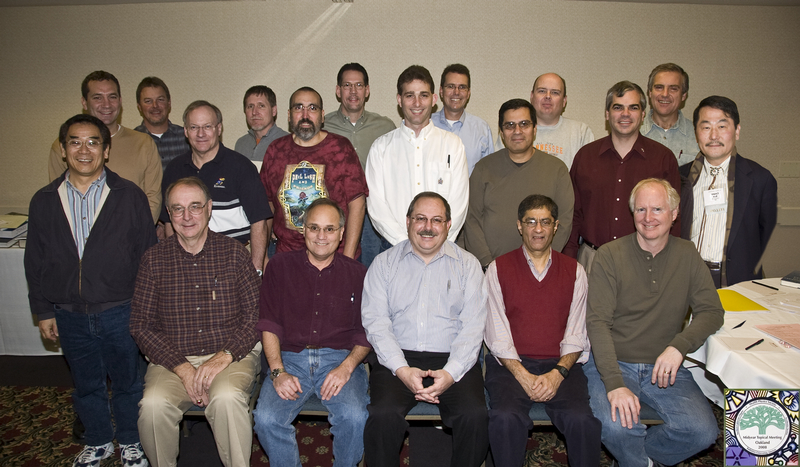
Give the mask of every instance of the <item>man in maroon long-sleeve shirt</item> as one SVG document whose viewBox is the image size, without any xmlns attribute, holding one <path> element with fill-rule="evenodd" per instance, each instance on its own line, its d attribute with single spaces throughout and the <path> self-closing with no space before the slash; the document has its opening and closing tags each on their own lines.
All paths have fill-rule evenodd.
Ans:
<svg viewBox="0 0 800 467">
<path fill-rule="evenodd" d="M 586 145 L 577 152 L 570 171 L 575 195 L 571 237 L 562 252 L 578 260 L 589 274 L 595 250 L 606 243 L 634 232 L 634 223 L 628 204 L 628 197 L 633 187 L 640 181 L 647 178 L 659 178 L 668 180 L 675 189 L 680 191 L 680 179 L 677 163 L 673 154 L 666 146 L 642 136 L 639 131 L 645 114 L 646 102 L 645 94 L 639 86 L 629 81 L 622 81 L 609 88 L 606 99 L 606 119 L 609 123 L 611 134 Z M 680 236 L 680 226 L 677 220 L 671 230 L 671 235 Z"/>
</svg>

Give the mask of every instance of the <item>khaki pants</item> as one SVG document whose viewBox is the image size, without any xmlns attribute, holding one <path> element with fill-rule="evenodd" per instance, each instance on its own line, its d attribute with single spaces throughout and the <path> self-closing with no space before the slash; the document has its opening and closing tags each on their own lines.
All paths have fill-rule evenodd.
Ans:
<svg viewBox="0 0 800 467">
<path fill-rule="evenodd" d="M 580 245 L 577 256 L 577 260 L 584 268 L 587 275 L 588 276 L 591 270 L 592 263 L 593 263 L 596 252 L 594 248 L 589 247 L 587 244 L 584 243 Z"/>
<path fill-rule="evenodd" d="M 249 466 L 252 447 L 252 425 L 249 410 L 249 399 L 260 365 L 261 342 L 243 360 L 233 363 L 215 377 L 209 391 L 209 403 L 204 412 L 212 429 L 220 458 L 226 467 Z M 181 380 L 174 372 L 162 366 L 150 363 L 146 372 L 144 394 L 139 406 L 138 428 L 141 442 L 151 465 L 172 467 L 176 466 L 179 449 L 179 425 L 184 413 L 194 405 Z M 214 354 L 199 356 L 186 356 L 187 360 L 196 367 L 210 359 Z"/>
</svg>

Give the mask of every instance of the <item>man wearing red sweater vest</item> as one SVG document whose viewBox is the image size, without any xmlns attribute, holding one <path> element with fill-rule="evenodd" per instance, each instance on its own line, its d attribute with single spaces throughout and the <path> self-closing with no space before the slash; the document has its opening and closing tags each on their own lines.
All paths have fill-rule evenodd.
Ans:
<svg viewBox="0 0 800 467">
<path fill-rule="evenodd" d="M 544 402 L 546 411 L 558 430 L 565 436 L 570 466 L 599 466 L 601 422 L 593 416 L 590 406 L 586 379 L 581 366 L 588 358 L 590 347 L 585 324 L 587 288 L 587 278 L 583 267 L 575 260 L 551 249 L 551 245 L 558 227 L 558 207 L 551 198 L 541 195 L 530 195 L 522 201 L 518 209 L 517 229 L 522 237 L 523 246 L 496 259 L 487 269 L 488 309 L 485 340 L 494 358 L 487 358 L 485 384 L 490 396 L 489 427 L 490 446 L 495 465 L 523 466 L 528 431 L 534 426 L 528 414 L 533 402 Z"/>
</svg>

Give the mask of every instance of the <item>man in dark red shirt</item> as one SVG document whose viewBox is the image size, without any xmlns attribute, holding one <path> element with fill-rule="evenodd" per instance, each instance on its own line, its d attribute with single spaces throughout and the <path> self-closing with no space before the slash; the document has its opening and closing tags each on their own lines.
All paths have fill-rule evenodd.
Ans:
<svg viewBox="0 0 800 467">
<path fill-rule="evenodd" d="M 586 145 L 577 152 L 570 171 L 575 195 L 572 229 L 569 241 L 561 252 L 579 260 L 589 275 L 595 250 L 607 242 L 634 233 L 633 217 L 628 206 L 628 197 L 633 187 L 640 181 L 647 178 L 667 179 L 676 190 L 680 190 L 680 177 L 675 157 L 670 149 L 640 134 L 639 129 L 645 116 L 646 100 L 645 94 L 639 86 L 629 81 L 622 81 L 609 88 L 606 99 L 606 119 L 609 123 L 611 134 Z M 676 221 L 671 231 L 671 235 L 680 236 L 680 221 Z"/>
<path fill-rule="evenodd" d="M 362 363 L 370 348 L 360 318 L 361 298 L 366 266 L 337 252 L 339 244 L 346 233 L 344 212 L 332 199 L 318 198 L 307 208 L 304 225 L 305 249 L 277 254 L 268 264 L 261 290 L 260 317 L 257 327 L 262 332 L 262 342 L 271 373 L 272 384 L 264 383 L 254 415 L 255 429 L 272 466 L 298 466 L 300 462 L 294 428 L 291 424 L 309 397 L 316 394 L 328 410 L 334 436 L 333 449 L 335 465 L 354 466 L 361 460 L 363 452 L 363 433 L 367 415 L 367 375 Z"/>
<path fill-rule="evenodd" d="M 303 87 L 294 92 L 290 98 L 289 117 L 291 134 L 273 141 L 265 154 L 260 176 L 265 188 L 274 216 L 272 228 L 277 241 L 277 252 L 291 251 L 304 248 L 303 223 L 308 208 L 313 201 L 319 198 L 331 198 L 344 210 L 346 221 L 345 236 L 339 247 L 339 252 L 351 258 L 358 258 L 360 251 L 359 244 L 368 192 L 365 175 L 355 151 L 349 140 L 341 136 L 321 130 L 324 120 L 324 111 L 321 97 L 313 88 Z"/>
</svg>

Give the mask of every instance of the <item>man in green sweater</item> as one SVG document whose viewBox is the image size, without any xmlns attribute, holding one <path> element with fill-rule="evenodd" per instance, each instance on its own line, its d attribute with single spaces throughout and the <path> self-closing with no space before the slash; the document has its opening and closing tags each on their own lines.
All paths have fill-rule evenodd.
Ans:
<svg viewBox="0 0 800 467">
<path fill-rule="evenodd" d="M 679 195 L 666 180 L 650 178 L 639 182 L 632 191 L 629 204 L 633 213 L 636 232 L 603 245 L 598 249 L 589 278 L 587 329 L 594 354 L 583 368 L 587 377 L 593 414 L 602 421 L 602 441 L 622 467 L 651 467 L 659 464 L 674 465 L 704 449 L 716 441 L 720 430 L 709 404 L 688 370 L 681 366 L 684 356 L 697 348 L 723 324 L 724 313 L 708 269 L 692 243 L 668 234 L 678 214 Z M 655 408 L 665 424 L 648 428 L 639 421 L 640 400 Z M 691 306 L 693 318 L 690 325 L 682 329 L 686 313 Z"/>
</svg>

